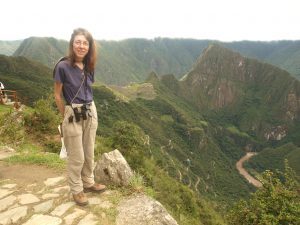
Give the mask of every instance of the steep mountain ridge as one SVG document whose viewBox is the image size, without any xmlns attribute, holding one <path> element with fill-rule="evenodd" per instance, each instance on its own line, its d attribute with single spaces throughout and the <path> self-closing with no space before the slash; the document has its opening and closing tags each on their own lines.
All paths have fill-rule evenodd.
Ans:
<svg viewBox="0 0 300 225">
<path fill-rule="evenodd" d="M 273 66 L 269 64 L 260 62 L 254 59 L 246 58 L 237 53 L 218 45 L 210 45 L 202 54 L 192 70 L 180 83 L 180 92 L 186 99 L 194 104 L 201 110 L 216 110 L 223 114 L 227 110 L 227 115 L 231 117 L 231 122 L 247 132 L 256 132 L 261 133 L 260 127 L 285 126 L 289 126 L 296 123 L 300 118 L 300 82 L 291 76 L 288 72 Z M 249 115 L 251 119 L 249 122 Z"/>
<path fill-rule="evenodd" d="M 53 67 L 59 58 L 67 54 L 67 42 L 62 40 L 60 40 L 53 38 L 47 38 L 29 37 L 31 38 L 24 39 L 17 50 L 14 52 L 13 56 L 22 56 L 32 60 L 37 61 L 49 67 L 49 68 L 53 68 Z"/>
</svg>

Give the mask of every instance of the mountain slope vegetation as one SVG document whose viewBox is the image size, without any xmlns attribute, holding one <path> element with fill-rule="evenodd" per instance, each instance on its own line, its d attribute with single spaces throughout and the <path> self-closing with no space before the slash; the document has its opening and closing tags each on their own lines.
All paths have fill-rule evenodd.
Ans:
<svg viewBox="0 0 300 225">
<path fill-rule="evenodd" d="M 196 105 L 202 111 L 216 110 L 219 115 L 227 118 L 228 122 L 233 124 L 243 131 L 250 133 L 259 134 L 259 136 L 268 136 L 268 131 L 280 127 L 285 131 L 284 127 L 293 126 L 299 121 L 300 115 L 299 98 L 300 100 L 300 85 L 299 81 L 292 77 L 285 71 L 266 63 L 262 63 L 256 60 L 246 58 L 240 55 L 218 45 L 212 45 L 204 51 L 197 64 L 181 83 L 181 94 L 189 101 Z M 268 139 L 273 139 L 270 135 Z"/>
<path fill-rule="evenodd" d="M 147 185 L 151 186 L 157 193 L 157 199 L 173 212 L 176 218 L 182 218 L 182 224 L 195 224 L 199 220 L 204 224 L 223 224 L 211 205 L 219 211 L 223 212 L 238 199 L 247 198 L 256 189 L 246 182 L 235 168 L 235 163 L 248 151 L 261 152 L 263 160 L 269 156 L 277 163 L 282 162 L 287 157 L 291 159 L 299 157 L 299 146 L 300 90 L 299 81 L 292 77 L 285 71 L 269 64 L 250 59 L 219 45 L 214 44 L 206 48 L 183 79 L 179 80 L 171 73 L 161 76 L 153 72 L 146 75 L 145 83 L 132 84 L 122 89 L 116 86 L 102 85 L 98 83 L 94 86 L 94 97 L 98 112 L 99 126 L 98 133 L 99 142 L 96 149 L 96 156 L 117 146 L 122 151 L 132 167 L 144 177 Z M 37 86 L 46 87 L 49 81 L 48 89 L 52 87 L 51 70 L 44 66 L 21 57 L 2 57 L 0 61 L 5 66 L 0 78 L 10 75 L 13 82 L 10 87 L 15 89 L 23 82 L 33 82 Z M 258 163 L 250 168 L 256 173 L 262 172 L 259 168 L 268 169 L 267 163 L 264 168 Z M 42 88 L 34 90 L 41 96 L 47 91 Z M 298 171 L 294 160 L 290 165 Z M 271 149 L 280 149 L 276 155 Z M 128 143 L 133 143 L 133 148 L 128 148 Z M 9 83 L 10 79 L 6 78 L 5 82 Z"/>
<path fill-rule="evenodd" d="M 10 41 L 1 41 L 0 39 L 0 56 L 1 54 L 9 56 L 13 55 L 13 54 L 17 49 L 22 42 L 22 40 Z"/>
<path fill-rule="evenodd" d="M 163 135 L 167 133 L 168 127 L 156 127 L 151 118 L 151 111 L 146 108 L 143 104 L 139 104 L 129 101 L 120 100 L 121 94 L 113 91 L 109 87 L 103 86 L 95 86 L 94 90 L 95 100 L 99 112 L 99 122 L 98 137 L 101 141 L 97 141 L 96 156 L 99 157 L 101 153 L 113 150 L 116 146 L 121 150 L 132 167 L 145 178 L 146 185 L 152 187 L 156 193 L 155 197 L 164 204 L 179 222 L 179 224 L 223 224 L 221 216 L 214 209 L 213 204 L 204 197 L 200 197 L 200 193 L 194 191 L 181 182 L 177 180 L 177 176 L 173 176 L 168 173 L 169 169 L 166 163 L 170 163 L 174 160 L 165 154 L 161 149 L 161 143 L 170 142 L 166 137 L 161 137 L 157 134 L 156 136 L 163 139 L 153 141 L 151 136 L 149 146 L 142 142 L 142 146 L 135 143 L 143 136 L 143 132 L 153 132 L 163 130 Z M 11 89 L 20 90 L 19 85 L 27 87 L 31 86 L 38 87 L 31 93 L 29 89 L 24 90 L 23 95 L 28 97 L 30 104 L 34 106 L 33 114 L 27 115 L 25 119 L 25 128 L 14 120 L 18 125 L 17 140 L 23 140 L 28 138 L 29 143 L 32 139 L 39 140 L 39 145 L 43 146 L 44 151 L 58 151 L 60 142 L 55 139 L 51 139 L 50 129 L 52 131 L 58 124 L 56 120 L 50 112 L 53 104 L 43 104 L 40 99 L 36 104 L 33 103 L 42 96 L 51 92 L 52 83 L 51 71 L 46 67 L 38 63 L 29 60 L 23 57 L 5 57 L 1 59 L 1 65 L 6 65 L 3 73 L 1 73 L 1 80 L 6 78 L 5 83 Z M 125 129 L 125 139 L 127 142 L 119 141 L 114 137 L 121 138 L 115 135 L 116 130 Z M 131 136 L 135 145 L 129 145 L 129 151 L 134 153 L 126 153 L 126 144 Z M 38 162 L 44 162 L 44 159 L 35 151 L 34 156 L 38 157 Z M 175 164 L 170 165 L 170 171 L 178 171 Z M 142 133 L 134 131 L 141 129 L 138 125 L 143 126 Z M 52 115 L 51 119 L 43 118 L 48 115 Z M 155 120 L 160 120 L 159 113 L 157 117 L 155 114 Z M 32 160 L 27 158 L 24 155 L 24 160 Z M 136 123 L 136 119 L 140 120 L 140 123 Z M 180 166 L 180 161 L 175 163 Z M 185 168 L 181 166 L 183 172 Z M 45 85 L 48 89 L 44 89 Z M 37 124 L 40 120 L 41 124 Z M 16 141 L 13 145 L 17 145 Z"/>
<path fill-rule="evenodd" d="M 99 54 L 96 72 L 97 79 L 102 83 L 109 84 L 123 85 L 132 82 L 143 82 L 148 74 L 153 71 L 160 76 L 164 74 L 173 74 L 178 79 L 189 72 L 199 55 L 209 44 L 216 43 L 239 52 L 243 55 L 249 57 L 256 58 L 274 65 L 286 70 L 294 76 L 300 78 L 300 72 L 299 68 L 300 58 L 300 41 L 283 41 L 261 42 L 246 41 L 222 43 L 218 41 L 210 40 L 178 39 L 160 38 L 156 38 L 152 40 L 132 38 L 120 41 L 97 41 Z M 42 63 L 52 68 L 57 60 L 66 54 L 68 46 L 67 41 L 50 38 L 46 38 L 30 37 L 22 42 L 18 49 L 14 52 L 13 56 L 24 56 L 28 58 Z"/>
<path fill-rule="evenodd" d="M 9 90 L 13 90 L 17 91 L 19 97 L 23 103 L 31 105 L 39 99 L 44 97 L 48 95 L 53 85 L 51 71 L 49 68 L 40 63 L 29 60 L 24 57 L 11 57 L 0 55 L 0 81 L 5 85 L 5 89 Z"/>
<path fill-rule="evenodd" d="M 283 41 L 259 42 L 244 41 L 238 42 L 232 42 L 224 45 L 225 46 L 238 52 L 245 56 L 258 59 L 269 63 L 279 67 L 287 71 L 294 76 L 299 79 L 300 77 L 300 67 L 298 66 L 300 62 L 300 41 L 287 41 L 281 40 Z"/>
</svg>

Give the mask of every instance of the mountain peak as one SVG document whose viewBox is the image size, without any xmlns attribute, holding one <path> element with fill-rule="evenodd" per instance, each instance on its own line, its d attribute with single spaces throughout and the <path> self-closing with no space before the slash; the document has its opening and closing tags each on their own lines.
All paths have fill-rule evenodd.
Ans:
<svg viewBox="0 0 300 225">
<path fill-rule="evenodd" d="M 269 104 L 276 104 L 283 99 L 288 97 L 286 91 L 290 89 L 290 84 L 296 81 L 285 71 L 272 65 L 253 59 L 244 57 L 238 53 L 216 44 L 212 44 L 205 49 L 198 59 L 190 73 L 185 78 L 183 81 L 191 96 L 198 96 L 196 105 L 208 108 L 222 108 L 242 101 L 242 97 L 252 89 L 261 90 L 261 94 L 265 98 L 269 99 Z M 279 89 L 283 93 L 282 96 L 278 95 Z M 271 89 L 266 89 L 267 86 L 276 87 Z M 296 115 L 297 110 L 293 110 L 293 115 Z M 274 96 L 271 98 L 267 96 Z"/>
<path fill-rule="evenodd" d="M 158 81 L 159 81 L 159 79 L 158 75 L 154 72 L 152 72 L 154 71 L 150 72 L 145 81 L 145 82 L 154 83 Z"/>
<path fill-rule="evenodd" d="M 238 62 L 238 66 L 240 63 L 240 61 L 244 59 L 244 57 L 240 55 L 240 54 L 222 46 L 218 44 L 214 43 L 215 44 L 211 44 L 205 49 L 203 51 L 199 58 L 198 58 L 194 67 L 194 69 L 196 69 L 203 66 L 203 64 L 211 63 L 214 65 L 224 62 L 227 64 L 230 62 L 231 65 L 234 61 Z"/>
</svg>

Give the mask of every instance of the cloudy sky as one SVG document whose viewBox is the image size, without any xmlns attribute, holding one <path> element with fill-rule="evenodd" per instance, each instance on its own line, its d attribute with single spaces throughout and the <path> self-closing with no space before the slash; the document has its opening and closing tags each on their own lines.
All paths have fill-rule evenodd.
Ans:
<svg viewBox="0 0 300 225">
<path fill-rule="evenodd" d="M 1 2 L 0 24 L 1 24 L 0 40 L 17 40 L 27 38 L 31 36 L 50 37 L 68 40 L 74 28 L 83 27 L 89 30 L 97 40 L 120 40 L 128 38 L 144 38 L 151 39 L 157 37 L 208 39 L 213 39 L 223 41 L 254 40 L 266 41 L 275 40 L 300 40 L 300 0 L 294 0 L 80 0 L 6 0 Z"/>
</svg>

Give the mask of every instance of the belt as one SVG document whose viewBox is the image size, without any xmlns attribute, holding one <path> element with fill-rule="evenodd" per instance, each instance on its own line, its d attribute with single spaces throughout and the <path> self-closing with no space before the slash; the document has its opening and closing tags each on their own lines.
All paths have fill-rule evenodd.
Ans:
<svg viewBox="0 0 300 225">
<path fill-rule="evenodd" d="M 93 103 L 93 100 L 92 102 L 86 103 L 75 103 L 69 104 L 71 103 L 66 103 L 67 106 L 78 107 L 80 107 L 84 105 L 89 105 L 90 107 Z"/>
</svg>

